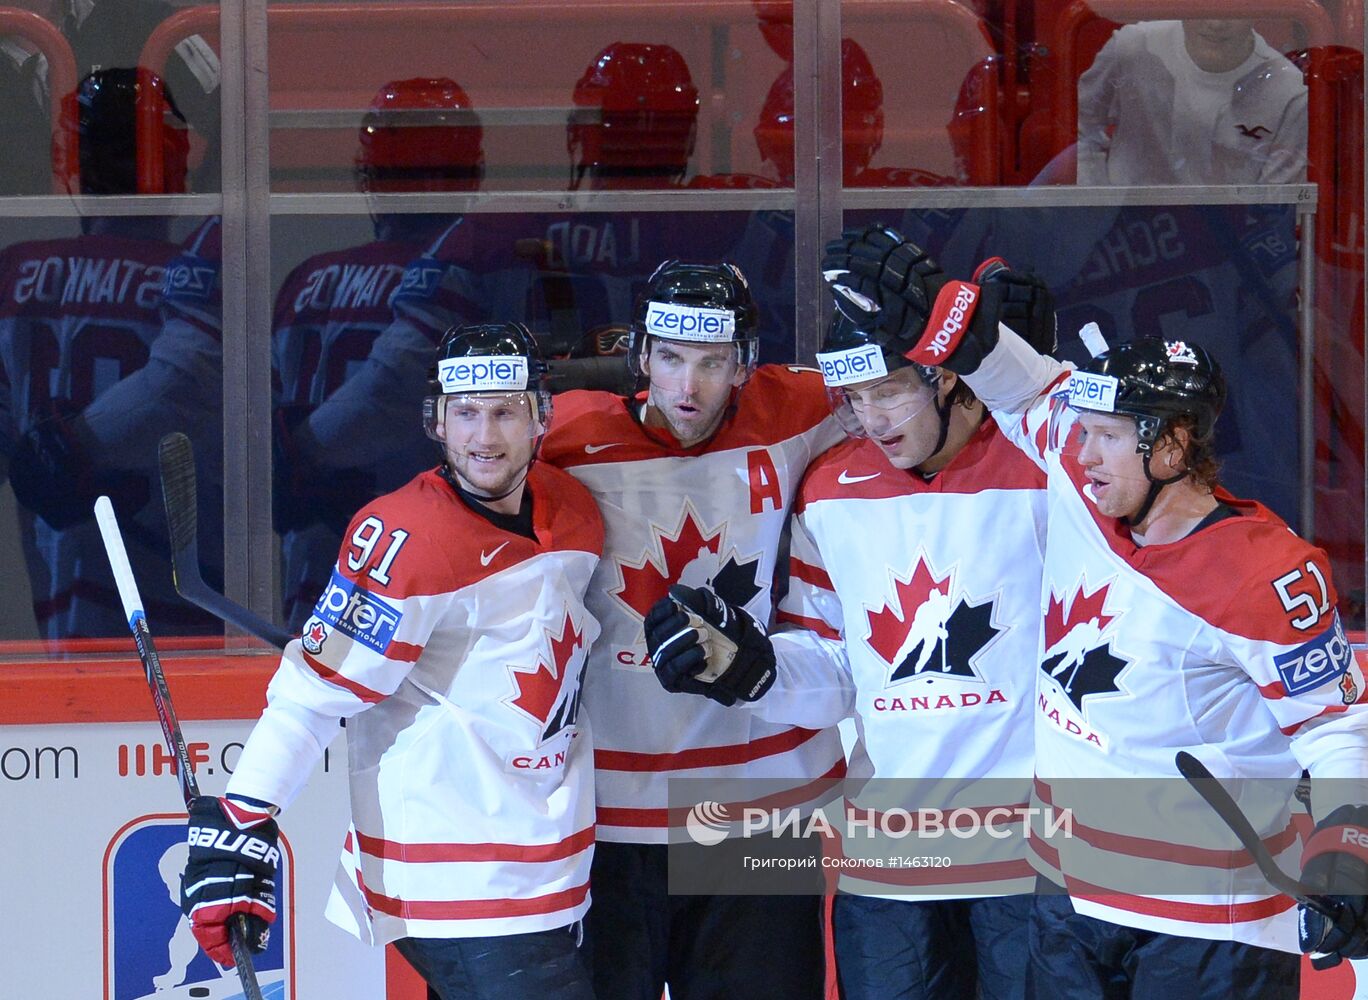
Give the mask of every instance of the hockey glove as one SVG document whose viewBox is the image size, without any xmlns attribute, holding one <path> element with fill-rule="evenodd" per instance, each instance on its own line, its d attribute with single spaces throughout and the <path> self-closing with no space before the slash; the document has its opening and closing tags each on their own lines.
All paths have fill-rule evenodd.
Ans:
<svg viewBox="0 0 1368 1000">
<path fill-rule="evenodd" d="M 269 926 L 276 918 L 276 872 L 279 858 L 277 825 L 267 808 L 230 799 L 201 796 L 191 801 L 189 812 L 188 859 L 182 879 L 182 909 L 191 922 L 193 934 L 206 954 L 224 966 L 234 963 L 228 935 L 229 922 L 238 914 L 247 915 L 247 943 L 254 952 L 265 951 L 269 937 Z"/>
<path fill-rule="evenodd" d="M 942 366 L 961 375 L 971 375 L 999 342 L 998 323 L 1006 322 L 1038 350 L 1045 346 L 1052 351 L 1055 343 L 1053 301 L 1047 287 L 1034 275 L 1010 270 L 1001 258 L 992 258 L 979 265 L 972 282 L 949 281 L 940 290 L 923 334 L 905 354 L 908 359 L 927 366 Z"/>
<path fill-rule="evenodd" d="M 1334 921 L 1303 906 L 1299 907 L 1299 944 L 1302 951 L 1312 953 L 1312 965 L 1318 969 L 1332 967 L 1342 960 L 1368 957 L 1368 806 L 1343 805 L 1336 809 L 1318 824 L 1304 851 L 1301 881 L 1310 888 L 1321 891 L 1341 906 L 1340 918 Z"/>
<path fill-rule="evenodd" d="M 646 639 L 656 677 L 667 691 L 701 694 L 729 707 L 739 699 L 751 703 L 764 695 L 772 685 L 776 676 L 775 656 L 769 639 L 748 613 L 727 603 L 710 589 L 672 585 L 667 596 L 654 605 L 644 620 Z"/>
<path fill-rule="evenodd" d="M 81 442 L 81 417 L 73 411 L 65 411 L 59 407 L 55 414 L 39 421 L 20 439 L 10 460 L 9 479 L 17 501 L 59 532 L 91 519 L 94 500 L 101 494 L 109 495 L 121 516 L 130 518 L 144 507 L 151 497 L 147 477 L 128 472 L 100 473 L 95 467 L 93 457 Z"/>
<path fill-rule="evenodd" d="M 912 344 L 921 337 L 937 294 L 947 280 L 939 268 L 919 246 L 906 240 L 895 230 L 879 224 L 861 228 L 849 228 L 843 231 L 840 238 L 826 243 L 821 266 L 836 306 L 845 316 L 858 326 L 873 324 L 889 335 Z"/>
</svg>

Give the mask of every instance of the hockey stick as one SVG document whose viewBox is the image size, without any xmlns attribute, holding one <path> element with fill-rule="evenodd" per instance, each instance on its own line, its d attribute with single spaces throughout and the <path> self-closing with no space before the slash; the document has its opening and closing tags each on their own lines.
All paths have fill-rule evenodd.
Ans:
<svg viewBox="0 0 1368 1000">
<path fill-rule="evenodd" d="M 171 543 L 173 583 L 180 596 L 220 619 L 282 650 L 293 637 L 289 633 L 212 589 L 203 580 L 199 567 L 197 545 L 197 506 L 195 465 L 191 442 L 184 433 L 174 432 L 162 438 L 159 445 L 159 464 L 165 510 Z"/>
<path fill-rule="evenodd" d="M 115 580 L 145 673 L 166 743 L 175 760 L 178 779 L 187 809 L 200 792 L 189 760 L 184 738 L 174 710 L 162 667 L 154 645 L 140 597 L 110 500 L 104 495 L 96 500 L 94 510 Z M 229 926 L 229 939 L 236 970 L 243 986 L 245 1000 L 263 1000 L 247 944 L 246 915 L 239 915 Z"/>
<path fill-rule="evenodd" d="M 1327 919 L 1344 932 L 1353 933 L 1354 919 L 1340 901 L 1319 893 L 1280 869 L 1247 818 L 1228 792 L 1199 760 L 1184 750 L 1175 756 L 1175 764 L 1182 775 L 1230 829 L 1252 857 L 1263 876 L 1272 887 Z M 1334 956 L 1335 961 L 1315 967 L 1322 968 L 1338 964 L 1339 956 Z"/>
</svg>

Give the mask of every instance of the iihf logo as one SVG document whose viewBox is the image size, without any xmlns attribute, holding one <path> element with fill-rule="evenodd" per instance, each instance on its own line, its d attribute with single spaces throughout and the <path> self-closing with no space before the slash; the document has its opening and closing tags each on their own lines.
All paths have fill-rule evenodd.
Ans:
<svg viewBox="0 0 1368 1000">
<path fill-rule="evenodd" d="M 234 969 L 220 967 L 201 951 L 180 908 L 180 877 L 187 855 L 185 814 L 139 816 L 116 833 L 106 849 L 104 859 L 105 1000 L 228 1000 L 242 996 L 242 987 Z M 294 999 L 292 885 L 289 847 L 281 836 L 282 857 L 277 888 L 277 916 L 266 951 L 252 957 L 265 1000 Z"/>
</svg>

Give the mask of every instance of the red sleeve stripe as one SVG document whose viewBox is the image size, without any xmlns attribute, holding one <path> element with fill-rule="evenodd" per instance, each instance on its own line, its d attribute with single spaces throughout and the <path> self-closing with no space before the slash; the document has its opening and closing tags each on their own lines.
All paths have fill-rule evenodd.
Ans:
<svg viewBox="0 0 1368 1000">
<path fill-rule="evenodd" d="M 1297 723 L 1288 726 L 1280 727 L 1280 731 L 1287 736 L 1294 735 L 1301 727 L 1314 720 L 1326 716 L 1341 713 L 1347 710 L 1348 706 L 1341 704 L 1326 707 L 1319 712 Z"/>
<path fill-rule="evenodd" d="M 1267 700 L 1279 700 L 1285 698 L 1287 694 L 1286 688 L 1281 680 L 1276 680 L 1268 684 L 1257 686 L 1259 692 L 1262 697 Z"/>
<path fill-rule="evenodd" d="M 811 782 L 755 800 L 724 804 L 726 814 L 740 817 L 746 808 L 779 809 L 808 804 L 820 805 L 840 794 L 839 783 L 845 778 L 846 762 L 842 757 L 826 773 Z M 628 828 L 660 828 L 684 826 L 689 809 L 607 807 L 600 805 L 597 811 L 599 825 Z"/>
<path fill-rule="evenodd" d="M 387 646 L 384 654 L 387 659 L 399 662 L 413 663 L 419 659 L 424 650 L 423 646 L 392 640 Z"/>
<path fill-rule="evenodd" d="M 321 678 L 327 682 L 348 691 L 364 702 L 371 704 L 379 703 L 387 696 L 349 679 L 315 658 L 306 651 L 300 650 L 306 664 Z"/>
<path fill-rule="evenodd" d="M 826 571 L 821 568 L 791 557 L 790 562 L 790 572 L 792 577 L 814 586 L 835 592 L 834 584 Z"/>
<path fill-rule="evenodd" d="M 776 621 L 785 623 L 793 624 L 817 634 L 824 638 L 836 641 L 841 641 L 842 637 L 838 631 L 832 628 L 823 620 L 799 615 L 781 610 L 776 613 Z"/>
<path fill-rule="evenodd" d="M 372 908 L 389 915 L 411 920 L 457 920 L 505 918 L 544 914 L 573 909 L 583 903 L 590 888 L 587 881 L 577 887 L 536 897 L 468 900 L 408 900 L 383 895 L 367 887 L 362 887 L 365 897 Z"/>
<path fill-rule="evenodd" d="M 1268 919 L 1286 911 L 1297 904 L 1292 898 L 1279 894 L 1247 902 L 1220 904 L 1206 904 L 1133 895 L 1095 886 L 1065 875 L 1065 884 L 1071 896 L 1116 909 L 1167 919 L 1202 924 L 1235 924 Z"/>
<path fill-rule="evenodd" d="M 595 751 L 595 766 L 597 770 L 636 772 L 658 772 L 742 764 L 791 751 L 809 741 L 821 731 L 794 727 L 786 731 L 746 743 L 697 748 L 668 753 L 648 753 L 599 749 Z"/>
<path fill-rule="evenodd" d="M 1075 816 L 1072 826 L 1072 837 L 1099 850 L 1126 856 L 1145 858 L 1182 865 L 1223 869 L 1245 868 L 1254 864 L 1253 857 L 1243 849 L 1230 850 L 1206 848 L 1161 841 L 1102 830 L 1081 824 Z M 1263 838 L 1263 843 L 1271 855 L 1277 856 L 1299 840 L 1294 817 L 1281 832 Z M 1053 807 L 1048 784 L 1037 777 L 1035 783 L 1037 795 L 1044 803 Z M 1058 864 L 1058 853 L 1052 853 L 1052 863 Z M 1032 841 L 1038 840 L 1033 832 Z"/>
<path fill-rule="evenodd" d="M 457 843 L 401 843 L 361 833 L 357 835 L 362 853 L 381 859 L 409 863 L 479 862 L 513 862 L 536 863 L 562 860 L 588 849 L 594 842 L 594 827 L 590 826 L 556 843 L 531 845 L 500 843 L 461 844 Z"/>
</svg>

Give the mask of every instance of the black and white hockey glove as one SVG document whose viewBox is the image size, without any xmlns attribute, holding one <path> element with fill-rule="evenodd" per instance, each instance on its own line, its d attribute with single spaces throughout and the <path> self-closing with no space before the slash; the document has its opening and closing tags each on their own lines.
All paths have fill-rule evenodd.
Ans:
<svg viewBox="0 0 1368 1000">
<path fill-rule="evenodd" d="M 201 796 L 192 801 L 189 809 L 188 858 L 182 881 L 182 909 L 191 921 L 192 931 L 204 952 L 225 967 L 234 963 L 228 936 L 229 921 L 239 914 L 247 915 L 247 942 L 253 951 L 264 951 L 269 939 L 269 925 L 276 919 L 276 875 L 279 857 L 277 824 L 267 808 L 232 799 Z"/>
<path fill-rule="evenodd" d="M 892 337 L 913 344 L 920 338 L 939 290 L 948 280 L 927 253 L 891 227 L 876 225 L 846 228 L 839 238 L 828 242 L 825 247 L 821 267 L 836 307 L 858 327 L 873 324 Z"/>
<path fill-rule="evenodd" d="M 1343 805 L 1336 809 L 1318 824 L 1303 853 L 1302 883 L 1341 904 L 1340 918 L 1334 921 L 1303 906 L 1299 907 L 1299 942 L 1302 952 L 1312 953 L 1312 964 L 1317 968 L 1331 968 L 1342 960 L 1368 957 L 1368 806 Z"/>
<path fill-rule="evenodd" d="M 983 303 L 979 308 L 986 314 L 996 310 L 997 320 L 1010 328 L 1039 353 L 1052 356 L 1058 348 L 1056 317 L 1052 293 L 1044 281 L 1032 272 L 1012 270 L 1002 258 L 994 257 L 981 263 L 976 270 L 973 280 L 983 289 Z M 995 346 L 997 339 L 996 323 L 991 330 L 985 330 Z"/>
<path fill-rule="evenodd" d="M 653 668 L 660 683 L 667 691 L 701 694 L 729 707 L 739 700 L 753 702 L 763 696 L 773 684 L 776 675 L 775 656 L 769 639 L 748 613 L 727 603 L 710 589 L 671 585 L 668 596 L 655 604 L 645 618 L 645 634 Z"/>
</svg>

